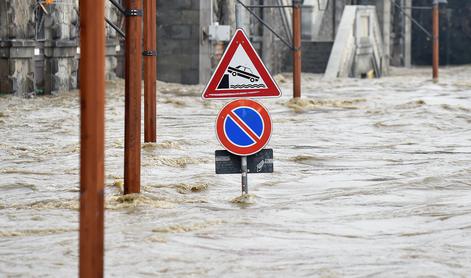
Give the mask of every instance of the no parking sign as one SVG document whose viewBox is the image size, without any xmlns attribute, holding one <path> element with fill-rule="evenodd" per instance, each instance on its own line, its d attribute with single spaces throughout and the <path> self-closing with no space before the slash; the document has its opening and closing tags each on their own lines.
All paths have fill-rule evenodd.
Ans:
<svg viewBox="0 0 471 278">
<path fill-rule="evenodd" d="M 256 153 L 265 147 L 271 137 L 272 125 L 270 116 L 267 110 L 260 104 L 252 100 L 246 99 L 240 99 L 229 103 L 221 110 L 217 119 L 216 126 L 217 137 L 219 141 L 224 148 L 235 155 L 244 156 L 248 156 Z"/>
</svg>

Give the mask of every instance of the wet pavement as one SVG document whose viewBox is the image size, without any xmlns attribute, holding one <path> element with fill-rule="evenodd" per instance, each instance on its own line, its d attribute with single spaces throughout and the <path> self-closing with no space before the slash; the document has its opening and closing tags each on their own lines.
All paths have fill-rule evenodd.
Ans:
<svg viewBox="0 0 471 278">
<path fill-rule="evenodd" d="M 274 132 L 269 147 L 274 149 L 275 172 L 271 174 L 249 175 L 249 196 L 240 199 L 240 175 L 214 175 L 214 151 L 220 148 L 213 129 L 216 116 L 225 101 L 201 101 L 200 96 L 203 87 L 158 83 L 158 143 L 142 145 L 142 195 L 121 197 L 123 183 L 124 85 L 122 80 L 108 83 L 106 118 L 106 199 L 105 277 L 452 277 L 468 277 L 471 269 L 471 66 L 443 69 L 440 83 L 432 83 L 430 69 L 393 69 L 393 76 L 375 80 L 344 79 L 325 81 L 318 75 L 303 75 L 303 99 L 291 102 L 291 85 L 288 73 L 276 77 L 285 95 L 281 99 L 260 100 L 271 111 Z M 79 107 L 78 91 L 58 95 L 24 99 L 8 96 L 0 96 L 0 277 L 74 277 L 78 273 Z"/>
</svg>

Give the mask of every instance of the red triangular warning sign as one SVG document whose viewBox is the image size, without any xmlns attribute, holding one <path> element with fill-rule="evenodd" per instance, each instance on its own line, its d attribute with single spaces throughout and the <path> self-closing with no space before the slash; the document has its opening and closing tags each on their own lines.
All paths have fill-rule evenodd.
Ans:
<svg viewBox="0 0 471 278">
<path fill-rule="evenodd" d="M 226 49 L 217 67 L 205 89 L 202 96 L 203 99 L 213 99 L 250 98 L 281 97 L 281 91 L 266 68 L 242 29 L 237 29 L 229 45 Z"/>
</svg>

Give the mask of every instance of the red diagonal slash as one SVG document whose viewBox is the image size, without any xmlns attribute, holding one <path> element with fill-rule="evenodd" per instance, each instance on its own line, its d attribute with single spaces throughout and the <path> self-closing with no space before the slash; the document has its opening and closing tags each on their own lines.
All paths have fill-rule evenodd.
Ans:
<svg viewBox="0 0 471 278">
<path fill-rule="evenodd" d="M 260 140 L 259 136 L 253 132 L 247 124 L 243 121 L 232 111 L 231 110 L 228 114 L 236 123 L 242 130 L 246 132 L 247 135 L 256 143 L 258 143 Z"/>
</svg>

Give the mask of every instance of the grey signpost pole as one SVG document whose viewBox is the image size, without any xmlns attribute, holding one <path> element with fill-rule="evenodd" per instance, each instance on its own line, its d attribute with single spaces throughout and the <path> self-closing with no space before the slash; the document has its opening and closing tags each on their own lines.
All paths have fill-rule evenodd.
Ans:
<svg viewBox="0 0 471 278">
<path fill-rule="evenodd" d="M 241 12 L 242 14 L 242 8 L 243 8 L 240 3 L 237 2 L 236 4 L 235 11 L 236 24 L 236 28 L 241 28 L 242 22 L 241 23 L 242 17 Z"/>
<path fill-rule="evenodd" d="M 247 10 L 243 7 L 241 3 L 237 2 L 236 5 L 236 27 L 239 28 L 243 29 L 247 36 L 251 35 L 250 34 L 250 15 Z M 250 1 L 242 0 L 241 1 L 244 5 L 249 5 Z"/>
<path fill-rule="evenodd" d="M 247 165 L 247 156 L 242 156 L 241 159 L 241 163 L 242 177 L 241 182 L 242 180 L 242 194 L 248 194 L 248 187 L 247 172 L 248 174 Z"/>
<path fill-rule="evenodd" d="M 247 156 L 241 156 L 241 170 L 242 176 L 241 180 L 242 184 L 242 194 L 248 194 L 248 188 L 247 171 L 248 173 L 247 164 Z M 245 27 L 243 23 L 243 9 L 244 9 L 240 3 L 236 3 L 236 27 L 239 28 L 243 28 Z"/>
</svg>

